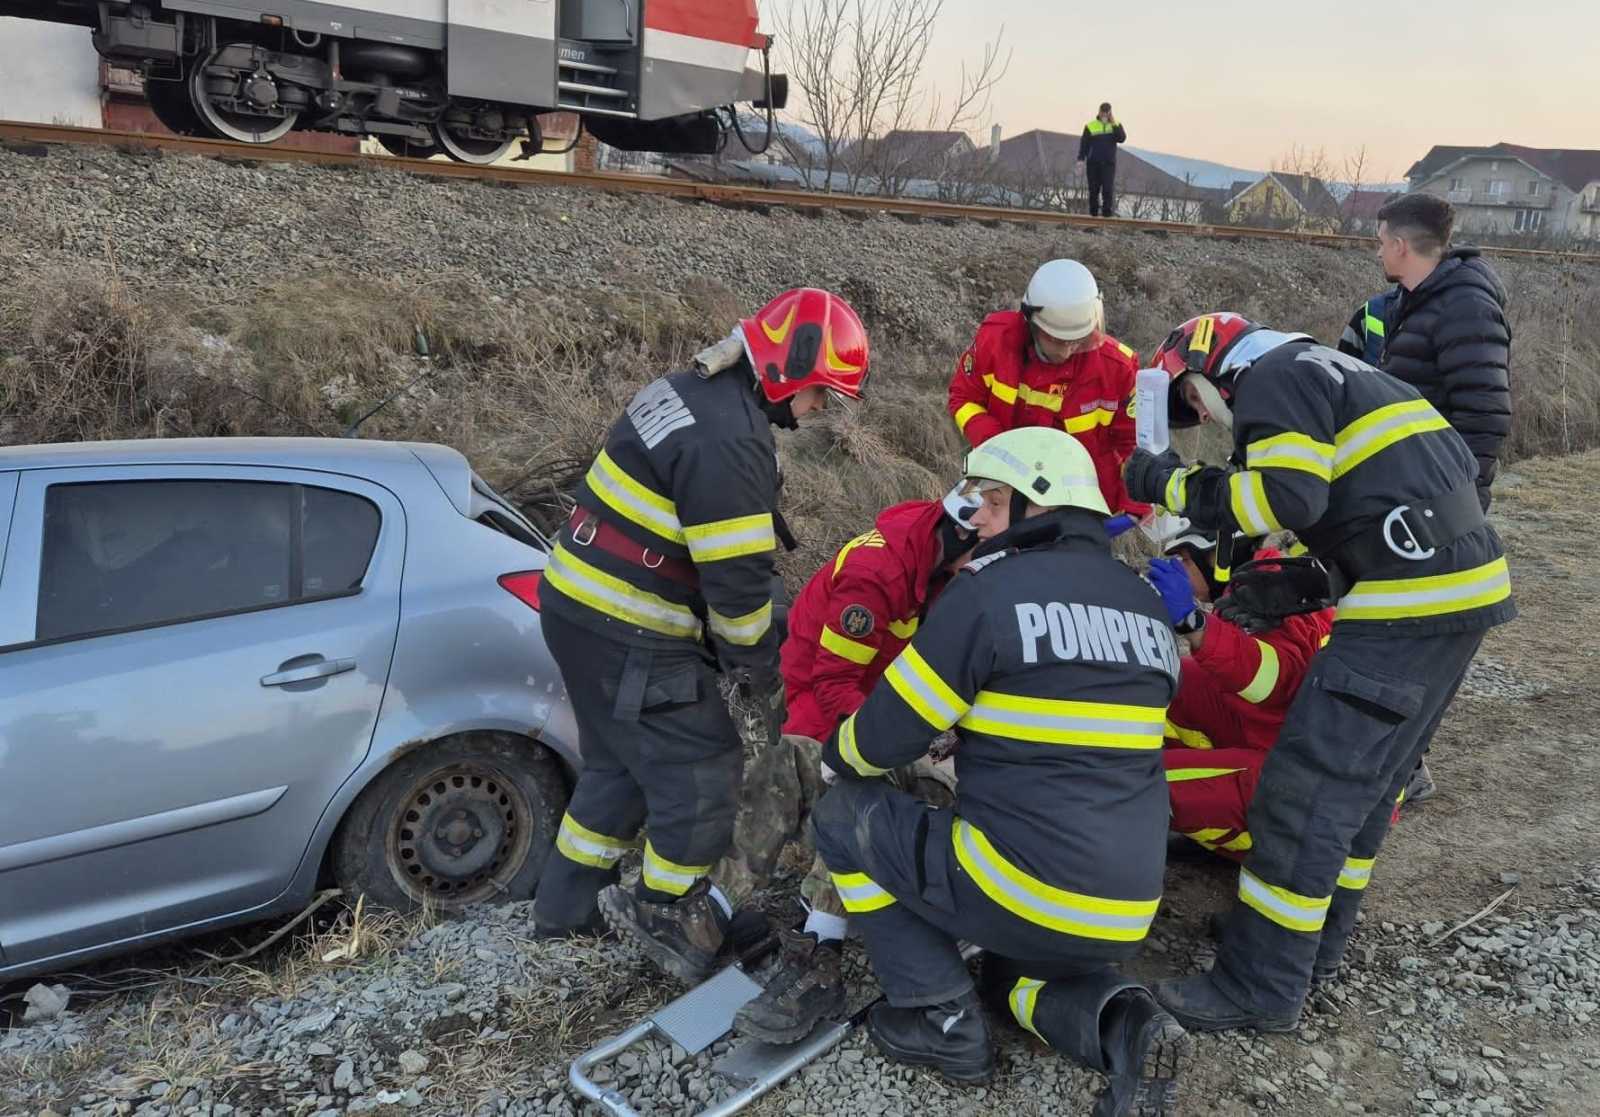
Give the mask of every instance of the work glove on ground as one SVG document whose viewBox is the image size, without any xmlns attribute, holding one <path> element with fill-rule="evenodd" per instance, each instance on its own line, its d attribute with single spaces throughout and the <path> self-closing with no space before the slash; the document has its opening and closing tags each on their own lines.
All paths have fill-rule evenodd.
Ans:
<svg viewBox="0 0 1600 1117">
<path fill-rule="evenodd" d="M 1170 448 L 1158 455 L 1137 447 L 1125 463 L 1123 471 L 1124 481 L 1130 499 L 1148 503 L 1163 504 L 1166 486 L 1171 474 L 1182 468 L 1184 464 L 1179 455 Z"/>
<path fill-rule="evenodd" d="M 1115 538 L 1135 527 L 1137 523 L 1136 517 L 1126 513 L 1112 516 L 1103 521 L 1103 527 L 1108 538 Z"/>
<path fill-rule="evenodd" d="M 1327 570 L 1312 558 L 1274 558 L 1245 563 L 1232 573 L 1229 591 L 1216 606 L 1217 615 L 1253 634 L 1275 629 L 1288 616 L 1318 611 L 1332 604 L 1332 589 Z"/>
<path fill-rule="evenodd" d="M 1146 578 L 1160 595 L 1172 627 L 1178 632 L 1193 632 L 1203 625 L 1203 614 L 1200 610 L 1187 572 L 1181 560 L 1174 558 L 1158 558 L 1151 560 Z"/>
<path fill-rule="evenodd" d="M 724 676 L 724 697 L 741 740 L 756 754 L 778 744 L 787 715 L 783 684 L 780 676 L 769 673 L 758 673 L 748 668 L 739 668 Z"/>
</svg>

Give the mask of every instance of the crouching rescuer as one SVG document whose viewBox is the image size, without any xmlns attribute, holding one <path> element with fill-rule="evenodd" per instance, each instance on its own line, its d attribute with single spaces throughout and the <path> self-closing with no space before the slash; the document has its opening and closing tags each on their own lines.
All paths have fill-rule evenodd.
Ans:
<svg viewBox="0 0 1600 1117">
<path fill-rule="evenodd" d="M 617 879 L 617 862 L 646 825 L 642 876 L 635 891 L 608 891 L 608 907 L 647 922 L 676 909 L 691 936 L 708 939 L 727 917 L 703 878 L 730 845 L 745 751 L 730 705 L 743 723 L 756 722 L 763 745 L 776 742 L 785 715 L 772 604 L 778 476 L 773 426 L 790 427 L 824 407 L 830 394 L 860 399 L 868 372 L 868 341 L 860 320 L 845 300 L 821 290 L 788 291 L 738 326 L 730 338 L 702 355 L 696 369 L 659 378 L 638 393 L 612 428 L 577 494 L 577 506 L 545 569 L 542 626 L 575 710 L 584 764 L 535 897 L 534 917 L 541 936 L 598 931 L 599 893 Z"/>
<path fill-rule="evenodd" d="M 1258 535 L 1291 528 L 1318 562 L 1277 559 L 1256 571 L 1235 571 L 1227 599 L 1230 617 L 1249 631 L 1337 602 L 1331 640 L 1313 660 L 1265 764 L 1248 816 L 1251 845 L 1240 872 L 1238 896 L 1210 973 L 1161 983 L 1156 994 L 1187 1028 L 1287 1031 L 1295 1026 L 1312 980 L 1336 975 L 1396 799 L 1436 730 L 1488 628 L 1515 616 L 1501 542 L 1485 521 L 1475 486 L 1479 465 L 1459 433 L 1409 385 L 1307 337 L 1268 330 L 1231 313 L 1194 318 L 1171 333 L 1154 358 L 1174 378 L 1170 406 L 1176 424 L 1212 419 L 1231 427 L 1234 451 L 1227 468 L 1184 464 L 1175 453 L 1134 452 L 1125 470 L 1131 496 L 1160 503 L 1203 527 Z"/>
<path fill-rule="evenodd" d="M 841 723 L 825 744 L 824 761 L 839 777 L 813 815 L 818 846 L 887 999 L 867 1016 L 868 1033 L 887 1058 L 937 1068 L 956 1082 L 983 1082 L 995 1070 L 989 1025 L 957 940 L 985 948 L 984 988 L 1025 1028 L 1113 1080 L 1096 1113 L 1153 1112 L 1168 1101 L 1188 1037 L 1145 991 L 1112 968 L 1138 951 L 1160 903 L 1168 806 L 1160 756 L 1164 719 L 1179 669 L 1176 642 L 1157 596 L 1134 572 L 1112 559 L 1103 523 L 1109 514 L 1090 454 L 1065 431 L 1031 428 L 997 434 L 967 456 L 966 474 L 984 502 L 971 520 L 985 541 L 857 712 Z M 937 808 L 891 786 L 883 776 L 924 754 L 932 734 L 955 730 L 956 799 L 953 808 Z"/>
</svg>

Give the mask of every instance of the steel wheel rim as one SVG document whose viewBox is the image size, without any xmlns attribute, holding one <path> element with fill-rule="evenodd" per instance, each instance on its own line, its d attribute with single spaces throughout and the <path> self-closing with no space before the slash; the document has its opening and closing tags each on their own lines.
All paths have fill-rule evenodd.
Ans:
<svg viewBox="0 0 1600 1117">
<path fill-rule="evenodd" d="M 448 765 L 414 781 L 402 799 L 389 828 L 384 852 L 392 876 L 414 901 L 446 907 L 457 907 L 503 896 L 530 853 L 533 824 L 532 806 L 519 788 L 492 765 L 465 762 Z"/>
<path fill-rule="evenodd" d="M 299 117 L 299 111 L 293 112 L 281 119 L 271 118 L 249 118 L 254 119 L 276 119 L 273 127 L 264 130 L 242 128 L 229 118 L 236 114 L 227 114 L 213 105 L 204 87 L 206 70 L 213 60 L 227 48 L 222 46 L 203 62 L 195 66 L 189 80 L 190 97 L 201 119 L 207 127 L 223 137 L 239 142 L 255 144 L 269 144 L 283 137 L 293 128 Z"/>
<path fill-rule="evenodd" d="M 512 149 L 515 139 L 508 140 L 488 151 L 473 151 L 462 146 L 462 142 L 455 138 L 447 127 L 441 124 L 434 126 L 434 133 L 441 148 L 457 161 L 477 165 L 488 165 L 496 162 Z"/>
</svg>

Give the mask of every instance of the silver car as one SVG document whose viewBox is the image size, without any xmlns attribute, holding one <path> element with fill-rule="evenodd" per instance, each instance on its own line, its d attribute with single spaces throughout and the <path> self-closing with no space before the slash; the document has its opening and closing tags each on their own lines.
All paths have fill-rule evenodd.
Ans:
<svg viewBox="0 0 1600 1117">
<path fill-rule="evenodd" d="M 299 908 L 325 880 L 394 907 L 530 896 L 564 810 L 576 757 L 576 733 L 559 674 L 541 639 L 537 590 L 548 541 L 450 449 L 434 445 L 315 439 L 208 439 L 0 448 L 0 982 L 100 955 Z"/>
</svg>

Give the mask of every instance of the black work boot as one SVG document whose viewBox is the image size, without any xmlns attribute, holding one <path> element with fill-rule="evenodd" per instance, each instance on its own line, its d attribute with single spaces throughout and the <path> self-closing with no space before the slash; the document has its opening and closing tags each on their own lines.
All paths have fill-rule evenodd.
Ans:
<svg viewBox="0 0 1600 1117">
<path fill-rule="evenodd" d="M 1239 1029 L 1251 1029 L 1258 1032 L 1290 1032 L 1297 1027 L 1299 1019 L 1298 1010 L 1293 1016 L 1281 1018 L 1261 1016 L 1238 1005 L 1217 988 L 1208 973 L 1188 977 L 1171 979 L 1157 983 L 1152 990 L 1156 999 L 1185 1028 L 1191 1031 L 1219 1031 Z"/>
<path fill-rule="evenodd" d="M 836 940 L 819 941 L 816 936 L 808 933 L 785 930 L 780 932 L 782 952 L 778 968 L 758 997 L 744 1005 L 735 1016 L 734 1028 L 740 1034 L 773 1044 L 791 1044 L 803 1039 L 819 1021 L 842 1014 L 845 1006 L 845 993 L 841 970 L 840 945 Z"/>
<path fill-rule="evenodd" d="M 715 967 L 725 936 L 729 920 L 719 904 L 711 896 L 706 881 L 702 878 L 683 896 L 671 903 L 658 903 L 641 900 L 620 885 L 609 886 L 599 895 L 599 908 L 609 926 L 620 935 L 634 942 L 651 962 L 667 973 L 690 985 L 698 984 L 709 976 Z"/>
<path fill-rule="evenodd" d="M 894 1007 L 885 1002 L 874 1005 L 867 1016 L 867 1032 L 880 1052 L 891 1061 L 934 1067 L 950 1080 L 964 1084 L 983 1084 L 993 1076 L 995 1063 L 987 1021 L 976 992 L 970 990 L 954 1000 L 928 1006 Z"/>
<path fill-rule="evenodd" d="M 1399 805 L 1403 808 L 1429 800 L 1437 794 L 1437 787 L 1425 762 L 1420 760 L 1404 787 L 1404 796 Z"/>
<path fill-rule="evenodd" d="M 1138 988 L 1120 993 L 1101 1013 L 1101 1037 L 1109 1083 L 1093 1109 L 1093 1117 L 1165 1117 L 1176 1112 L 1178 1096 L 1177 1080 L 1193 1049 L 1193 1041 L 1176 1019 L 1159 1005 L 1149 992 Z"/>
</svg>

